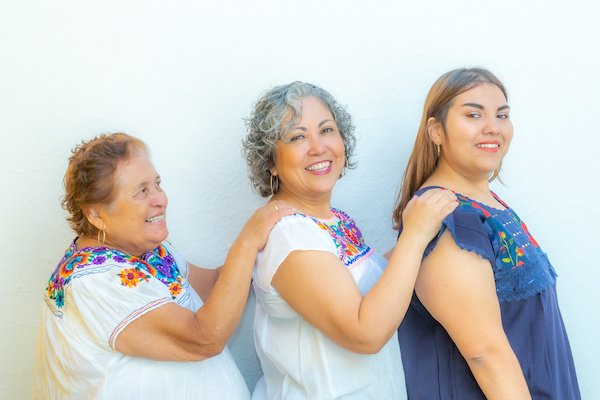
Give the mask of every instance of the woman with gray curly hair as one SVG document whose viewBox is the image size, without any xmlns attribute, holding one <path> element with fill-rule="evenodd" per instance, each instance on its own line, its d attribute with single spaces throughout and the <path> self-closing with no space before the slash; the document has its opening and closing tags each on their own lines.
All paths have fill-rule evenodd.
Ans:
<svg viewBox="0 0 600 400">
<path fill-rule="evenodd" d="M 271 201 L 284 200 L 298 210 L 297 214 L 282 218 L 270 232 L 265 248 L 258 253 L 253 276 L 253 285 L 257 300 L 255 319 L 255 344 L 264 374 L 253 394 L 253 399 L 380 398 L 407 398 L 396 332 L 410 302 L 423 251 L 438 230 L 444 217 L 455 209 L 457 203 L 454 194 L 444 190 L 433 191 L 413 200 L 402 216 L 404 229 L 388 261 L 367 245 L 353 219 L 341 210 L 331 207 L 330 201 L 335 182 L 346 174 L 351 162 L 355 139 L 350 115 L 328 92 L 312 84 L 294 82 L 270 90 L 260 97 L 247 123 L 248 133 L 243 143 L 253 185 L 263 197 L 271 196 Z"/>
</svg>

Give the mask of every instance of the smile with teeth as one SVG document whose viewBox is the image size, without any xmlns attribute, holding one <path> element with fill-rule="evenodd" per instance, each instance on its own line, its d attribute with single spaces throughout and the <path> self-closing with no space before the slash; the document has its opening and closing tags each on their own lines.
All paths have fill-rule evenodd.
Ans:
<svg viewBox="0 0 600 400">
<path fill-rule="evenodd" d="M 476 147 L 485 148 L 498 148 L 499 146 L 499 144 L 477 144 Z"/>
<path fill-rule="evenodd" d="M 152 222 L 150 223 L 158 222 L 164 220 L 165 216 L 165 214 L 164 214 L 150 218 L 147 219 L 146 222 Z"/>
<path fill-rule="evenodd" d="M 317 163 L 305 168 L 306 170 L 311 171 L 323 171 L 330 167 L 331 161 L 323 161 L 325 162 L 321 162 Z"/>
</svg>

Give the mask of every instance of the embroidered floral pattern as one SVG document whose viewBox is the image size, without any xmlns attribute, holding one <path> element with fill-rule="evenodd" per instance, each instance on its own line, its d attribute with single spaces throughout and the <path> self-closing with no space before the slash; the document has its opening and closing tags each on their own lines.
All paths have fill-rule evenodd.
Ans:
<svg viewBox="0 0 600 400">
<path fill-rule="evenodd" d="M 174 297 L 180 294 L 182 290 L 182 287 L 180 283 L 178 282 L 173 282 L 168 286 L 171 294 Z"/>
<path fill-rule="evenodd" d="M 46 293 L 58 308 L 63 308 L 65 304 L 65 289 L 78 272 L 97 270 L 110 261 L 123 264 L 123 268 L 118 275 L 121 284 L 129 288 L 137 287 L 141 283 L 148 282 L 153 277 L 159 280 L 168 287 L 171 295 L 175 299 L 182 291 L 182 277 L 173 258 L 164 246 L 160 245 L 154 250 L 145 254 L 140 258 L 128 255 L 118 251 L 104 247 L 88 248 L 77 251 L 74 242 L 66 252 L 50 279 L 46 288 Z"/>
<path fill-rule="evenodd" d="M 515 245 L 515 242 L 513 238 L 509 238 L 507 241 L 507 234 L 503 231 L 499 231 L 498 234 L 500 238 L 502 245 L 500 248 L 501 253 L 501 259 L 503 263 L 509 264 L 514 268 L 518 267 L 524 264 L 523 260 L 519 260 L 524 256 L 522 249 Z"/>
<path fill-rule="evenodd" d="M 498 257 L 503 264 L 513 269 L 524 265 L 526 259 L 523 249 L 518 246 L 515 240 L 509 232 L 498 222 L 494 218 L 490 218 L 492 215 L 487 208 L 464 196 L 457 194 L 459 201 L 459 206 L 465 206 L 474 208 L 482 212 L 484 216 L 496 232 L 500 245 Z M 504 206 L 508 215 L 512 217 L 514 221 L 521 225 L 522 223 L 504 202 L 492 192 L 493 197 Z"/>
<path fill-rule="evenodd" d="M 492 192 L 493 197 L 506 208 L 505 213 L 512 221 L 502 224 L 494 218 L 490 218 L 492 215 L 485 207 L 464 196 L 456 194 L 459 199 L 459 206 L 463 205 L 477 209 L 481 211 L 488 222 L 498 236 L 499 244 L 500 244 L 498 258 L 501 263 L 513 269 L 521 266 L 525 264 L 527 260 L 523 247 L 520 247 L 513 236 L 520 234 L 518 229 L 513 235 L 504 227 L 513 223 L 517 224 L 521 232 L 525 234 L 528 240 L 524 245 L 528 246 L 528 242 L 532 244 L 535 248 L 538 248 L 538 244 L 529 232 L 524 222 L 516 215 L 512 209 L 494 193 Z"/>
<path fill-rule="evenodd" d="M 135 287 L 137 283 L 145 281 L 148 282 L 148 279 L 152 277 L 146 274 L 146 272 L 137 267 L 134 268 L 122 270 L 118 276 L 121 277 L 121 284 L 130 288 Z"/>
<path fill-rule="evenodd" d="M 486 209 L 482 207 L 478 204 L 474 202 L 470 199 L 466 197 L 459 194 L 456 194 L 459 200 L 459 206 L 465 205 L 468 206 L 478 209 L 483 212 L 484 216 L 488 219 L 491 215 Z"/>
<path fill-rule="evenodd" d="M 324 221 L 303 215 L 310 218 L 317 223 L 320 228 L 328 232 L 334 241 L 340 255 L 340 259 L 347 267 L 351 267 L 364 257 L 369 256 L 372 252 L 370 247 L 364 243 L 361 232 L 358 228 L 353 220 L 346 214 L 342 211 L 331 207 L 332 212 L 335 217 L 332 221 Z"/>
</svg>

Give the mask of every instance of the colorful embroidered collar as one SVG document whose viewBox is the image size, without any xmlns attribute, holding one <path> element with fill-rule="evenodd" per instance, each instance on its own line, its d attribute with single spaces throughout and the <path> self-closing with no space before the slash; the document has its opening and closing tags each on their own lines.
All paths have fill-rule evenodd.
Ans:
<svg viewBox="0 0 600 400">
<path fill-rule="evenodd" d="M 328 232 L 332 238 L 338 250 L 339 258 L 348 268 L 352 268 L 365 258 L 369 256 L 373 251 L 364 241 L 361 232 L 352 218 L 342 211 L 331 207 L 331 211 L 334 217 L 327 220 L 321 220 L 302 214 L 302 216 L 312 219 L 322 229 Z"/>
<path fill-rule="evenodd" d="M 123 268 L 118 275 L 121 279 L 121 284 L 130 288 L 136 286 L 140 283 L 148 281 L 153 277 L 159 280 L 168 287 L 172 297 L 175 299 L 182 291 L 182 277 L 172 256 L 162 244 L 155 249 L 138 258 L 108 247 L 89 247 L 76 251 L 75 239 L 56 268 L 49 281 L 46 290 L 48 296 L 59 309 L 65 307 L 65 289 L 74 278 L 91 273 L 100 273 L 112 268 Z"/>
</svg>

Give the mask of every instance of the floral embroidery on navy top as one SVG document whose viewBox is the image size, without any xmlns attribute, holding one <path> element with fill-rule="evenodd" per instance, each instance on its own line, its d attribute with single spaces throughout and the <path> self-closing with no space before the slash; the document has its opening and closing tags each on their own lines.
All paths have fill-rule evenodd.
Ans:
<svg viewBox="0 0 600 400">
<path fill-rule="evenodd" d="M 555 284 L 556 274 L 546 255 L 531 235 L 526 225 L 511 208 L 492 192 L 493 197 L 504 206 L 504 210 L 498 209 L 479 203 L 460 194 L 456 194 L 460 204 L 453 214 L 453 220 L 446 219 L 444 223 L 451 231 L 459 247 L 470 251 L 474 251 L 493 263 L 497 294 L 500 301 L 516 301 L 525 299 L 538 293 Z M 461 223 L 461 212 L 476 213 L 480 217 L 482 232 L 487 235 L 493 248 L 493 254 L 489 254 L 484 250 L 475 249 L 467 243 L 461 243 L 461 239 L 456 234 L 456 229 Z M 477 228 L 472 226 L 466 226 L 470 228 Z"/>
<path fill-rule="evenodd" d="M 338 251 L 340 260 L 349 268 L 352 268 L 365 258 L 371 255 L 373 251 L 364 241 L 361 232 L 352 218 L 342 211 L 331 207 L 331 211 L 334 217 L 327 220 L 321 220 L 302 214 L 305 217 L 312 219 L 322 229 L 328 232 L 332 238 Z"/>
<path fill-rule="evenodd" d="M 75 241 L 68 249 L 52 275 L 46 288 L 47 294 L 59 309 L 65 307 L 65 289 L 73 279 L 84 275 L 104 272 L 114 267 L 122 268 L 118 275 L 121 280 L 121 285 L 131 288 L 136 287 L 154 277 L 167 286 L 172 297 L 174 300 L 182 291 L 182 276 L 172 256 L 162 244 L 152 251 L 146 253 L 139 258 L 105 247 L 88 247 L 77 251 Z M 113 262 L 107 265 L 109 261 Z"/>
</svg>

